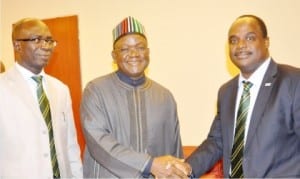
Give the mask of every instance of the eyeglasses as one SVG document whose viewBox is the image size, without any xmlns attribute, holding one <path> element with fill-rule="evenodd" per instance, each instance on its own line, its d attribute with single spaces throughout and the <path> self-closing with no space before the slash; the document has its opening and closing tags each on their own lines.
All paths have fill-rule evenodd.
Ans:
<svg viewBox="0 0 300 179">
<path fill-rule="evenodd" d="M 53 39 L 43 39 L 39 37 L 35 38 L 21 39 L 16 39 L 16 41 L 32 42 L 37 45 L 47 44 L 48 45 L 52 48 L 56 46 L 57 45 L 57 41 Z"/>
<path fill-rule="evenodd" d="M 127 47 L 116 49 L 113 50 L 116 51 L 122 54 L 128 54 L 133 50 L 138 53 L 141 54 L 146 52 L 149 48 L 143 46 L 140 46 L 136 47 Z"/>
</svg>

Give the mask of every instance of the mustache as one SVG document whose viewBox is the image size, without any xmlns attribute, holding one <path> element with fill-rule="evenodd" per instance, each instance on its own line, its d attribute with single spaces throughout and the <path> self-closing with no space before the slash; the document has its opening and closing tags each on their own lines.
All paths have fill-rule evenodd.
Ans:
<svg viewBox="0 0 300 179">
<path fill-rule="evenodd" d="M 250 55 L 254 52 L 249 51 L 241 50 L 236 52 L 235 51 L 234 56 L 245 55 Z"/>
</svg>

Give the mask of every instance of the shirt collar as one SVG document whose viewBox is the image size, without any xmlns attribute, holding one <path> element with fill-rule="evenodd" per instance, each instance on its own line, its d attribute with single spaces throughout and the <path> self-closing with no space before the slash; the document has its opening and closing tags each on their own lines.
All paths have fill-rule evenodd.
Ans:
<svg viewBox="0 0 300 179">
<path fill-rule="evenodd" d="M 30 71 L 22 66 L 16 62 L 16 67 L 20 72 L 24 78 L 29 79 L 31 79 L 32 76 L 38 76 L 40 75 L 44 77 L 45 75 L 45 73 L 43 69 L 39 74 L 35 74 Z"/>
<path fill-rule="evenodd" d="M 271 57 L 268 57 L 255 71 L 250 77 L 249 79 L 245 79 L 241 74 L 240 72 L 239 77 L 239 85 L 242 85 L 242 82 L 245 81 L 249 81 L 255 85 L 260 86 L 261 83 L 264 77 L 265 72 L 266 72 L 271 60 Z"/>
<path fill-rule="evenodd" d="M 123 73 L 122 73 L 119 69 L 116 73 L 119 79 L 127 84 L 128 84 L 132 86 L 137 86 L 142 85 L 145 81 L 145 76 L 144 74 L 141 78 L 134 80 L 129 77 Z"/>
</svg>

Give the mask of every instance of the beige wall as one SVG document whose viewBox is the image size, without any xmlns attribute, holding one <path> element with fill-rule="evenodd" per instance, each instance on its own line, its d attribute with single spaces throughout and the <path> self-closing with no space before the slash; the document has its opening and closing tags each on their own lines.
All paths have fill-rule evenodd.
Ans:
<svg viewBox="0 0 300 179">
<path fill-rule="evenodd" d="M 112 71 L 112 62 L 110 54 L 112 43 L 111 31 L 114 26 L 127 16 L 131 15 L 137 18 L 145 25 L 149 40 L 151 51 L 151 63 L 149 69 L 149 76 L 167 87 L 173 92 L 178 104 L 178 109 L 181 125 L 182 140 L 184 145 L 198 145 L 206 136 L 214 116 L 217 91 L 220 85 L 231 78 L 233 74 L 237 73 L 236 69 L 228 69 L 231 65 L 227 59 L 226 46 L 227 30 L 234 19 L 238 16 L 244 14 L 255 14 L 263 18 L 268 26 L 271 43 L 271 54 L 278 62 L 291 64 L 300 67 L 298 56 L 300 49 L 300 25 L 299 21 L 300 13 L 300 0 L 253 0 L 249 1 L 241 0 L 150 0 L 53 0 L 49 1 L 43 0 L 2 0 L 1 9 L 1 31 L 0 57 L 9 68 L 13 63 L 13 52 L 10 39 L 11 29 L 11 24 L 23 17 L 29 17 L 50 18 L 77 14 L 79 18 L 81 64 L 83 85 L 95 77 Z"/>
<path fill-rule="evenodd" d="M 2 57 L 2 49 L 3 51 L 2 46 L 3 42 L 2 44 L 3 38 L 3 29 L 2 31 L 3 27 L 2 18 L 3 17 L 2 4 L 2 0 L 0 0 L 0 61 Z"/>
</svg>

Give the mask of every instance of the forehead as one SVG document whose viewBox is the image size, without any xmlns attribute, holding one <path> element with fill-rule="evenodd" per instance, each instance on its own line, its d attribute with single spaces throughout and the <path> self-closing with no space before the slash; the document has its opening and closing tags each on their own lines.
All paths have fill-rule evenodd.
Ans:
<svg viewBox="0 0 300 179">
<path fill-rule="evenodd" d="M 20 38 L 21 37 L 41 36 L 51 36 L 51 33 L 48 27 L 43 22 L 37 21 L 31 21 L 27 22 L 23 22 L 25 23 L 19 25 L 19 27 L 16 27 L 15 32 L 16 36 Z"/>
<path fill-rule="evenodd" d="M 124 36 L 117 40 L 117 43 L 116 41 L 115 46 L 130 45 L 135 45 L 140 44 L 147 45 L 147 41 L 145 37 L 141 35 L 137 34 L 128 34 Z"/>
<path fill-rule="evenodd" d="M 236 20 L 232 25 L 229 31 L 229 38 L 230 36 L 239 35 L 243 35 L 251 33 L 258 34 L 262 35 L 262 32 L 260 27 L 258 23 L 255 19 L 251 18 L 243 18 Z"/>
</svg>

